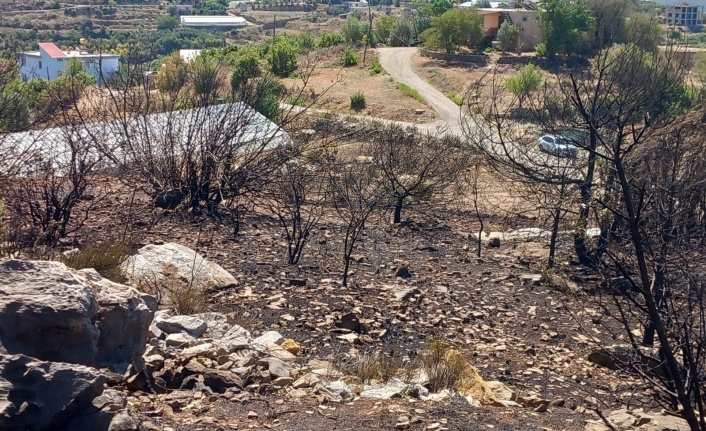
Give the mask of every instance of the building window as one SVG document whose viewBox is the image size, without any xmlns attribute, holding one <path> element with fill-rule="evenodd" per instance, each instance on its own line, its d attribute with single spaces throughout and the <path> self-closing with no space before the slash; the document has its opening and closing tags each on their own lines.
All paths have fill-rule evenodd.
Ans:
<svg viewBox="0 0 706 431">
<path fill-rule="evenodd" d="M 27 75 L 23 73 L 21 76 L 22 82 L 27 82 Z"/>
<path fill-rule="evenodd" d="M 26 66 L 26 58 L 23 56 L 21 59 L 21 66 Z"/>
<path fill-rule="evenodd" d="M 42 61 L 39 61 L 38 66 L 39 69 L 42 69 Z"/>
</svg>

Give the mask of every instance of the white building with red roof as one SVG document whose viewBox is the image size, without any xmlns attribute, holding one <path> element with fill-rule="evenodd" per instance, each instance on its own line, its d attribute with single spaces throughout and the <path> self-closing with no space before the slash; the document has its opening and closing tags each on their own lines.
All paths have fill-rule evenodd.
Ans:
<svg viewBox="0 0 706 431">
<path fill-rule="evenodd" d="M 57 79 L 71 59 L 79 59 L 84 65 L 86 72 L 96 77 L 97 81 L 101 82 L 109 75 L 118 71 L 120 56 L 115 54 L 94 54 L 83 51 L 63 51 L 53 43 L 38 43 L 38 51 L 19 53 L 20 69 L 20 77 L 23 83 L 33 78 L 41 78 L 51 81 Z"/>
</svg>

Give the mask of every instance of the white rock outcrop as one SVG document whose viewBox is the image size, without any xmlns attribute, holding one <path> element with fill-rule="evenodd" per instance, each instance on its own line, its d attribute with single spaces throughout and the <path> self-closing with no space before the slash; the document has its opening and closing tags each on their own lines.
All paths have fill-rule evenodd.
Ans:
<svg viewBox="0 0 706 431">
<path fill-rule="evenodd" d="M 200 288 L 216 290 L 238 285 L 237 280 L 229 273 L 219 265 L 206 259 L 191 248 L 175 243 L 168 243 L 160 245 L 148 245 L 143 247 L 134 255 L 128 258 L 123 264 L 121 268 L 131 285 L 138 286 L 145 285 L 149 287 L 156 286 L 178 287 L 183 286 L 196 286 Z"/>
</svg>

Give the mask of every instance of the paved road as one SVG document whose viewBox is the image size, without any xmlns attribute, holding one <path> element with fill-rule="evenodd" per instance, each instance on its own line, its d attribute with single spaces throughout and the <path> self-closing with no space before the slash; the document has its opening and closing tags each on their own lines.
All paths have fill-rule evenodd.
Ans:
<svg viewBox="0 0 706 431">
<path fill-rule="evenodd" d="M 454 103 L 441 92 L 425 81 L 415 73 L 412 67 L 412 56 L 418 49 L 413 47 L 407 48 L 382 48 L 377 50 L 379 60 L 384 69 L 396 80 L 409 86 L 415 89 L 426 99 L 429 104 L 437 113 L 441 117 L 441 121 L 435 124 L 444 128 L 450 133 L 462 136 L 461 115 L 460 107 Z"/>
</svg>

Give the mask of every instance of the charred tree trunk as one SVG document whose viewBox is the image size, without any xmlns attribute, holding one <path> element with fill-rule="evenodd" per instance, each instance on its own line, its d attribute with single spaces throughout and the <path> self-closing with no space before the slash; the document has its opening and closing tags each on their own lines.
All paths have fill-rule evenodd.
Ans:
<svg viewBox="0 0 706 431">
<path fill-rule="evenodd" d="M 403 205 L 404 197 L 402 196 L 397 196 L 394 210 L 393 223 L 397 224 L 401 222 L 401 214 Z"/>
</svg>

